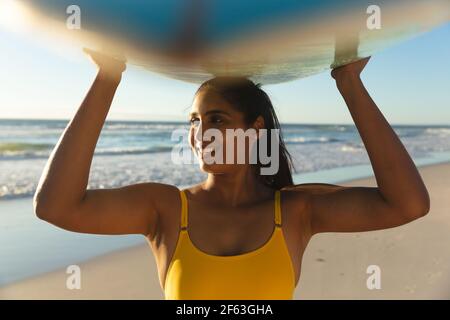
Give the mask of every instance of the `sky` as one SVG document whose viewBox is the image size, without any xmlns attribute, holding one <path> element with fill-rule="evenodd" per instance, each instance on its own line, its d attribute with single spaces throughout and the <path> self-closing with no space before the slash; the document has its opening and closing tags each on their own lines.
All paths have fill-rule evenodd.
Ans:
<svg viewBox="0 0 450 320">
<path fill-rule="evenodd" d="M 52 46 L 27 33 L 14 33 L 0 28 L 0 118 L 70 119 L 75 113 L 95 77 L 96 68 L 78 48 L 59 48 Z M 373 56 L 363 72 L 362 79 L 368 91 L 390 124 L 450 125 L 450 22 L 420 36 L 392 46 Z M 168 78 L 132 65 L 128 65 L 108 116 L 108 120 L 145 120 L 186 121 L 197 85 Z M 281 123 L 324 123 L 353 124 L 352 118 L 328 71 L 320 74 L 280 84 L 262 86 L 271 98 Z"/>
</svg>

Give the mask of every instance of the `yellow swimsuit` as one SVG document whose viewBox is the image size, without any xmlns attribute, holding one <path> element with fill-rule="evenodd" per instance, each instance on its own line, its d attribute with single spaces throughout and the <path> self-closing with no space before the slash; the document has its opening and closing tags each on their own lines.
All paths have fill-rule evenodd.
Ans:
<svg viewBox="0 0 450 320">
<path fill-rule="evenodd" d="M 182 206 L 181 215 L 181 228 L 175 250 L 167 271 L 164 287 L 165 299 L 177 299 L 195 300 L 240 299 L 244 300 L 255 299 L 261 300 L 270 299 L 292 299 L 295 286 L 295 274 L 290 255 L 284 237 L 281 226 L 280 190 L 275 191 L 275 226 L 271 237 L 264 245 L 253 251 L 242 254 L 229 256 L 222 256 L 206 254 L 195 246 L 190 239 L 187 228 L 188 222 L 188 207 L 187 198 L 184 190 L 180 190 Z"/>
</svg>

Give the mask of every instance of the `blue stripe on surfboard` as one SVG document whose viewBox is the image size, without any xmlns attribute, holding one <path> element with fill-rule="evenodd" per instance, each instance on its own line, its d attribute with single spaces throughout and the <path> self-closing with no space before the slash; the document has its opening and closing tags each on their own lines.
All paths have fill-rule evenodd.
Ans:
<svg viewBox="0 0 450 320">
<path fill-rule="evenodd" d="M 217 0 L 22 0 L 48 15 L 64 22 L 67 16 L 66 9 L 69 5 L 79 5 L 82 11 L 82 26 L 87 30 L 105 32 L 111 35 L 126 36 L 127 40 L 150 41 L 155 44 L 165 45 L 177 40 L 185 26 L 186 14 L 191 6 L 197 3 L 204 12 L 197 31 L 201 39 L 209 43 L 215 43 L 225 41 L 249 29 L 262 27 L 269 28 L 272 24 L 294 18 L 299 20 L 299 25 L 307 21 L 320 19 L 327 15 L 337 14 L 346 10 L 359 8 L 363 12 L 374 1 L 364 0 Z M 382 0 L 377 2 L 378 6 L 384 3 L 407 3 L 403 0 L 392 1 Z"/>
</svg>

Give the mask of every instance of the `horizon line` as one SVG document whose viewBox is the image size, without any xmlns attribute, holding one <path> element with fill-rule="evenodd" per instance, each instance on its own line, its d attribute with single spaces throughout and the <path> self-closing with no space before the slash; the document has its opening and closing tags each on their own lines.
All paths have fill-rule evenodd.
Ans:
<svg viewBox="0 0 450 320">
<path fill-rule="evenodd" d="M 145 120 L 135 119 L 137 120 L 129 119 L 106 119 L 105 122 L 136 122 L 140 123 L 149 122 L 156 122 L 177 123 L 184 124 L 188 121 L 176 120 Z M 285 124 L 286 125 L 353 125 L 354 127 L 355 123 L 354 122 L 348 123 L 341 123 L 335 122 L 337 123 L 325 122 L 321 123 L 301 122 L 280 122 L 281 125 Z M 0 120 L 24 120 L 47 121 L 69 121 L 73 118 L 6 118 L 0 117 Z M 421 124 L 415 123 L 388 123 L 392 126 L 450 126 L 450 123 L 445 124 L 443 123 L 419 123 Z"/>
</svg>

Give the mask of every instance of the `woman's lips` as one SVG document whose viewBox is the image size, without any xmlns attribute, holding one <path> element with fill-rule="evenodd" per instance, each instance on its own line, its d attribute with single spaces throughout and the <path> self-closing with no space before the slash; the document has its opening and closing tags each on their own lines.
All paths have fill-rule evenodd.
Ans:
<svg viewBox="0 0 450 320">
<path fill-rule="evenodd" d="M 207 154 L 211 154 L 214 150 L 214 148 L 210 146 L 206 145 L 202 146 L 196 145 L 195 147 L 196 153 L 203 157 L 203 155 Z"/>
</svg>

